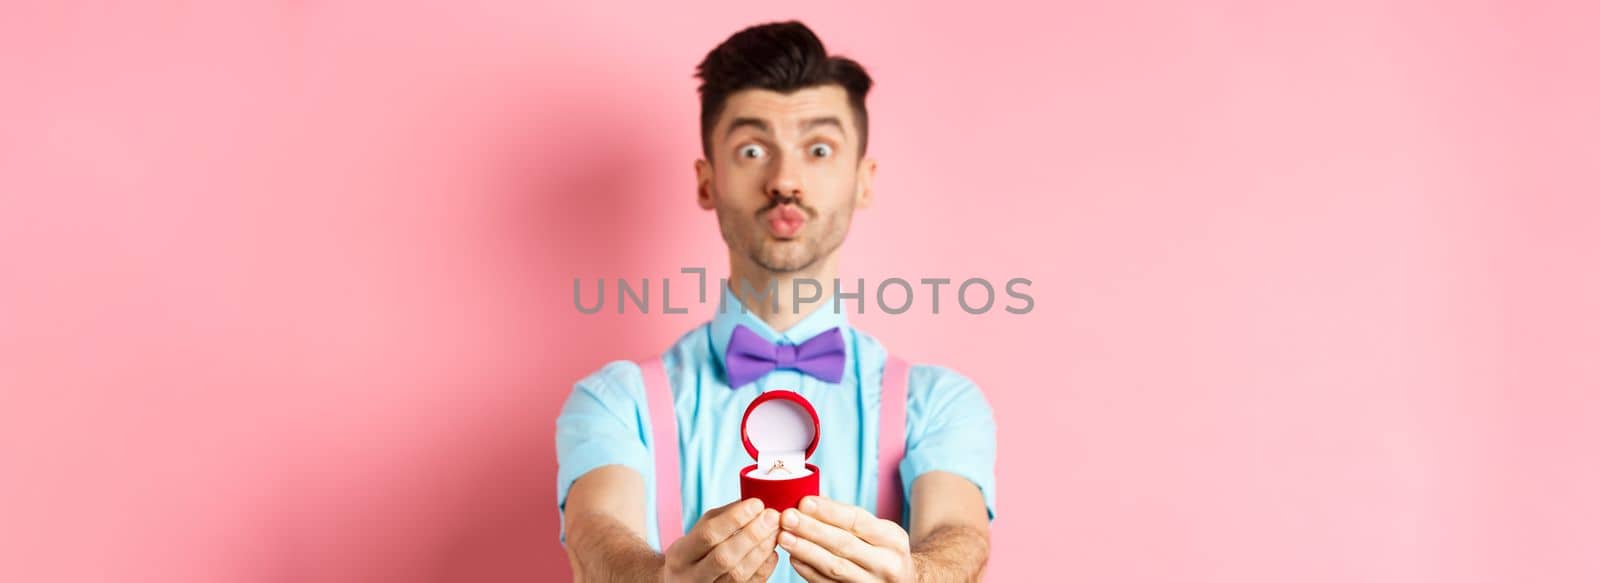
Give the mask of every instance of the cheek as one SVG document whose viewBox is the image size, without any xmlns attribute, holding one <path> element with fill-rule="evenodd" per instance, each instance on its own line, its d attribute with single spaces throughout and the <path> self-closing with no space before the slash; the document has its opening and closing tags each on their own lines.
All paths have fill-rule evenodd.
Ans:
<svg viewBox="0 0 1600 583">
<path fill-rule="evenodd" d="M 714 183 L 717 194 L 715 205 L 720 212 L 732 215 L 743 215 L 753 211 L 766 203 L 765 197 L 762 193 L 763 189 L 760 182 L 753 182 L 742 176 L 719 175 Z"/>
<path fill-rule="evenodd" d="M 762 172 L 757 168 L 752 168 L 733 166 L 718 174 L 715 181 L 717 188 L 728 198 L 743 198 L 753 194 L 758 196 L 764 189 L 764 182 Z"/>
<path fill-rule="evenodd" d="M 820 167 L 808 178 L 808 185 L 817 199 L 829 201 L 840 201 L 854 196 L 855 176 L 848 168 L 842 167 Z"/>
<path fill-rule="evenodd" d="M 759 174 L 755 169 L 746 166 L 736 165 L 730 167 L 726 167 L 718 176 L 720 182 L 730 185 L 735 186 L 748 183 Z"/>
</svg>

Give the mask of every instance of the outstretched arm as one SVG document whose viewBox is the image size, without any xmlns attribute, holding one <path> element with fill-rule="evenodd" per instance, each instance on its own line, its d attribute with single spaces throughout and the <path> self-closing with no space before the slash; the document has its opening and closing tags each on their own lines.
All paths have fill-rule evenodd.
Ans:
<svg viewBox="0 0 1600 583">
<path fill-rule="evenodd" d="M 567 547 L 575 580 L 588 582 L 695 581 L 742 582 L 767 580 L 777 565 L 778 514 L 764 508 L 759 498 L 742 500 L 706 511 L 692 529 L 662 553 L 655 552 L 645 540 L 645 490 L 642 476 L 625 466 L 614 465 L 597 468 L 576 480 L 569 494 L 566 507 Z"/>
<path fill-rule="evenodd" d="M 969 480 L 948 472 L 932 471 L 919 476 L 913 483 L 911 549 L 918 582 L 978 581 L 981 577 L 989 555 L 989 523 L 987 509 L 980 490 Z"/>
<path fill-rule="evenodd" d="M 565 512 L 566 546 L 575 581 L 602 583 L 617 581 L 644 581 L 658 579 L 664 558 L 652 549 L 645 540 L 645 491 L 643 479 L 637 472 L 622 465 L 607 465 L 588 472 L 574 482 L 568 495 Z"/>
</svg>

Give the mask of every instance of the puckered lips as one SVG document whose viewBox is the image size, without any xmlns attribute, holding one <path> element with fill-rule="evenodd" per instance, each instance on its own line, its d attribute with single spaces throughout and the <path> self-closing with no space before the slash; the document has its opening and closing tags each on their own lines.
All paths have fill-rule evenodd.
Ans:
<svg viewBox="0 0 1600 583">
<path fill-rule="evenodd" d="M 790 239 L 795 237 L 804 226 L 807 220 L 804 212 L 794 205 L 784 204 L 776 207 L 766 213 L 766 225 L 770 233 L 778 239 Z"/>
</svg>

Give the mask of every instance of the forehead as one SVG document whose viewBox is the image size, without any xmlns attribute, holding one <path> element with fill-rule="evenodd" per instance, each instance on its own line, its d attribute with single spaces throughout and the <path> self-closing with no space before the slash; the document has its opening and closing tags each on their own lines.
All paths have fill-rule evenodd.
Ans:
<svg viewBox="0 0 1600 583">
<path fill-rule="evenodd" d="M 765 121 L 779 134 L 797 130 L 805 121 L 821 117 L 837 117 L 845 128 L 851 128 L 852 113 L 846 90 L 836 85 L 826 85 L 798 90 L 787 94 L 764 89 L 748 89 L 735 92 L 728 97 L 716 126 L 716 139 L 720 140 L 731 121 L 738 118 L 753 118 Z M 847 133 L 853 134 L 853 130 L 847 129 Z"/>
</svg>

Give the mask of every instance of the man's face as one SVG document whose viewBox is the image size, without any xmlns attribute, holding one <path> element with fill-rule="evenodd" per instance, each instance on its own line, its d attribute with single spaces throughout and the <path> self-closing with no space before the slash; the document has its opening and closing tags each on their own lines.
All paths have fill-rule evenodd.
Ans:
<svg viewBox="0 0 1600 583">
<path fill-rule="evenodd" d="M 723 238 L 734 255 L 745 257 L 774 274 L 801 271 L 832 255 L 844 240 L 855 208 L 870 204 L 870 185 L 876 162 L 859 157 L 860 138 L 845 89 L 829 84 L 785 94 L 759 89 L 744 90 L 730 95 L 709 139 L 711 159 L 696 161 L 701 207 L 716 210 Z"/>
</svg>

